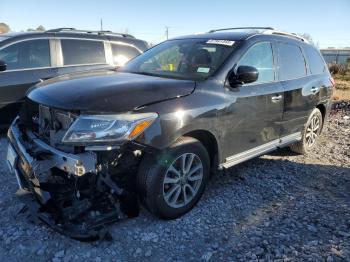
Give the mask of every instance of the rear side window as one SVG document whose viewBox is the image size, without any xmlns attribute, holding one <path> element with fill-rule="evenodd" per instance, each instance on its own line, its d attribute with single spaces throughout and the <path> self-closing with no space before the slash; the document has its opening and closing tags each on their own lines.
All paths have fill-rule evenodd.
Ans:
<svg viewBox="0 0 350 262">
<path fill-rule="evenodd" d="M 248 50 L 243 56 L 238 63 L 237 68 L 240 66 L 250 66 L 254 67 L 258 70 L 259 74 L 258 79 L 255 83 L 261 83 L 274 81 L 275 77 L 274 69 L 273 56 L 271 43 L 265 42 L 255 44 L 255 45 Z"/>
<path fill-rule="evenodd" d="M 282 43 L 278 43 L 279 55 L 279 71 L 280 79 L 283 80 L 287 80 L 299 78 L 305 76 L 306 76 L 306 71 L 305 60 L 301 50 L 297 45 Z"/>
<path fill-rule="evenodd" d="M 320 74 L 324 72 L 325 70 L 325 64 L 321 56 L 317 50 L 312 47 L 308 46 L 306 46 L 305 45 L 304 50 L 308 63 L 311 73 L 312 74 Z"/>
<path fill-rule="evenodd" d="M 77 40 L 71 39 L 62 39 L 61 44 L 63 56 L 63 65 L 70 65 L 93 64 L 101 64 L 106 63 L 105 53 L 104 49 L 104 45 L 102 41 Z"/>
<path fill-rule="evenodd" d="M 0 50 L 0 60 L 4 60 L 7 65 L 7 70 L 27 69 L 36 68 L 50 67 L 50 54 L 49 39 L 39 39 L 37 40 L 31 40 L 17 43 Z"/>
<path fill-rule="evenodd" d="M 122 66 L 131 59 L 139 55 L 141 52 L 139 51 L 134 47 L 128 45 L 116 44 L 111 44 L 112 48 L 113 62 L 116 66 Z"/>
</svg>

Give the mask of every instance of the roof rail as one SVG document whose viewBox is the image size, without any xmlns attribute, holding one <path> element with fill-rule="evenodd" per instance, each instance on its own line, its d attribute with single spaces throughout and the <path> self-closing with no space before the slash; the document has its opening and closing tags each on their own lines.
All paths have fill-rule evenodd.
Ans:
<svg viewBox="0 0 350 262">
<path fill-rule="evenodd" d="M 262 33 L 265 34 L 271 34 L 287 36 L 295 38 L 307 43 L 309 43 L 309 41 L 305 38 L 294 33 L 290 33 L 276 30 L 272 29 L 271 30 L 267 30 Z"/>
<path fill-rule="evenodd" d="M 227 28 L 217 29 L 211 30 L 207 33 L 212 33 L 220 31 L 238 30 L 251 29 L 269 30 L 274 30 L 274 28 L 270 27 L 234 27 L 232 28 Z"/>
<path fill-rule="evenodd" d="M 74 31 L 77 29 L 73 28 L 63 27 L 62 28 L 58 28 L 54 29 L 46 30 L 46 32 L 54 32 L 69 31 Z"/>
<path fill-rule="evenodd" d="M 117 33 L 110 31 L 103 31 L 85 30 L 78 30 L 74 28 L 68 28 L 63 27 L 65 28 L 59 28 L 47 30 L 46 32 L 54 32 L 52 33 L 67 31 L 79 33 L 95 34 L 102 35 L 118 35 L 124 37 L 126 37 L 135 38 L 135 37 L 129 34 L 123 33 Z"/>
</svg>

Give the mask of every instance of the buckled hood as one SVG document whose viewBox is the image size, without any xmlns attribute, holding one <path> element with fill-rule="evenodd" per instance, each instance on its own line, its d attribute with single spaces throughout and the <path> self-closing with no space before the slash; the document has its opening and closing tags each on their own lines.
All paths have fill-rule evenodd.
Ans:
<svg viewBox="0 0 350 262">
<path fill-rule="evenodd" d="M 111 71 L 96 71 L 65 75 L 45 81 L 37 85 L 27 94 L 28 98 L 36 102 L 47 106 L 66 110 L 70 110 L 108 112 L 118 112 L 129 111 L 142 106 L 190 94 L 195 89 L 195 81 L 187 80 L 178 80 L 128 73 L 122 73 Z"/>
</svg>

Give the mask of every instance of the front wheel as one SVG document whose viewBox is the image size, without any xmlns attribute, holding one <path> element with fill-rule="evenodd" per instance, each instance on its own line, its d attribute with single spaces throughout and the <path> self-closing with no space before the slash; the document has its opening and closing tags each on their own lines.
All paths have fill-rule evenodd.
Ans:
<svg viewBox="0 0 350 262">
<path fill-rule="evenodd" d="M 192 209 L 194 205 L 198 202 L 204 191 L 209 175 L 210 165 L 208 153 L 205 148 L 198 140 L 188 137 L 182 137 L 168 149 L 154 156 L 146 156 L 143 160 L 140 166 L 138 176 L 138 185 L 141 196 L 147 208 L 153 213 L 160 217 L 168 219 L 176 218 L 182 215 Z"/>
<path fill-rule="evenodd" d="M 307 154 L 315 145 L 317 141 L 318 137 L 321 133 L 322 128 L 323 124 L 323 119 L 322 114 L 318 108 L 315 108 L 311 113 L 302 133 L 302 137 L 301 141 L 291 145 L 290 148 L 292 151 L 301 154 Z"/>
</svg>

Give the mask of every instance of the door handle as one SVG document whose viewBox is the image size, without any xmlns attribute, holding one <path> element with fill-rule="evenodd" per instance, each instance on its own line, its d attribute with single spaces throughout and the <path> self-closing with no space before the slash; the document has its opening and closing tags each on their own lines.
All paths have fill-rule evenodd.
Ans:
<svg viewBox="0 0 350 262">
<path fill-rule="evenodd" d="M 314 93 L 318 92 L 319 88 L 315 87 L 313 87 L 309 90 L 313 93 Z"/>
<path fill-rule="evenodd" d="M 276 95 L 278 96 L 274 96 L 271 98 L 272 102 L 279 102 L 282 98 L 284 96 L 280 95 Z"/>
</svg>

